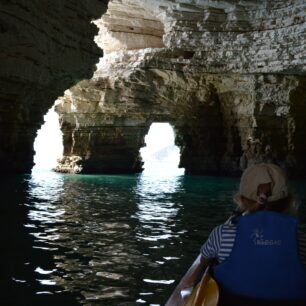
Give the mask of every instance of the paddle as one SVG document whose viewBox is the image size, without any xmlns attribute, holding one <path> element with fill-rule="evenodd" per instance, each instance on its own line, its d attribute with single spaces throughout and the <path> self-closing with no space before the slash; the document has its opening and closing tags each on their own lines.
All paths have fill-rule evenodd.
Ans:
<svg viewBox="0 0 306 306">
<path fill-rule="evenodd" d="M 201 280 L 193 290 L 191 294 L 188 298 L 186 302 L 185 306 L 217 306 L 219 298 L 219 289 L 218 285 L 215 280 L 211 277 L 210 272 L 210 266 L 208 266 Z"/>
</svg>

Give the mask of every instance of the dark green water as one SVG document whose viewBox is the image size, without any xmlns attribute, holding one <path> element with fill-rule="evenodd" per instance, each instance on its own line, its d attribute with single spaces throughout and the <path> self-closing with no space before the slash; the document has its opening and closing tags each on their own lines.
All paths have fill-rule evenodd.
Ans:
<svg viewBox="0 0 306 306">
<path fill-rule="evenodd" d="M 196 257 L 202 244 L 213 227 L 225 220 L 233 208 L 232 197 L 238 186 L 238 179 L 229 178 L 169 176 L 165 177 L 140 175 L 136 176 L 73 176 L 56 174 L 51 172 L 43 172 L 21 177 L 1 177 L 1 203 L 1 290 L 3 305 L 163 305 L 179 280 Z M 301 210 L 301 222 L 306 225 L 305 190 L 306 182 L 300 181 L 293 184 L 302 201 Z"/>
</svg>

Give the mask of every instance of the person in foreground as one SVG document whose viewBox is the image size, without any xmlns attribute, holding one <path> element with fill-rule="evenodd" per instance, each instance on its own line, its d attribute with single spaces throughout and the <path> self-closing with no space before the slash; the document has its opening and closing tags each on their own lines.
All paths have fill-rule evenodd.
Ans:
<svg viewBox="0 0 306 306">
<path fill-rule="evenodd" d="M 276 165 L 263 163 L 252 166 L 246 169 L 241 178 L 239 191 L 234 199 L 238 206 L 238 212 L 223 224 L 214 229 L 201 249 L 201 254 L 180 284 L 178 290 L 194 285 L 200 271 L 213 260 L 217 262 L 213 267 L 213 276 L 220 288 L 220 299 L 218 305 L 246 306 L 283 305 L 289 306 L 306 305 L 306 238 L 298 229 L 298 222 L 295 216 L 297 211 L 296 203 L 289 191 L 286 177 L 281 168 Z M 167 305 L 184 305 L 183 301 L 175 302 L 175 298 L 168 301 Z"/>
</svg>

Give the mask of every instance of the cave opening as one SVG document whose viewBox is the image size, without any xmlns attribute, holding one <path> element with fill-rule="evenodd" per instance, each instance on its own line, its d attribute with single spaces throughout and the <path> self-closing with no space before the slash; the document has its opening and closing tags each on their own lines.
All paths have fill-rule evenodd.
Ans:
<svg viewBox="0 0 306 306">
<path fill-rule="evenodd" d="M 184 168 L 179 168 L 180 156 L 180 150 L 175 144 L 175 134 L 172 126 L 168 123 L 152 123 L 148 133 L 145 137 L 145 142 L 146 146 L 141 149 L 140 151 L 144 165 L 144 174 L 165 176 L 172 175 L 183 175 L 185 170 Z"/>
<path fill-rule="evenodd" d="M 34 143 L 35 156 L 34 157 L 34 166 L 32 171 L 51 170 L 55 168 L 57 164 L 57 159 L 62 155 L 63 151 L 63 137 L 62 133 L 60 129 L 59 118 L 58 114 L 57 114 L 54 109 L 55 104 L 47 113 L 44 117 L 44 123 L 38 131 Z"/>
</svg>

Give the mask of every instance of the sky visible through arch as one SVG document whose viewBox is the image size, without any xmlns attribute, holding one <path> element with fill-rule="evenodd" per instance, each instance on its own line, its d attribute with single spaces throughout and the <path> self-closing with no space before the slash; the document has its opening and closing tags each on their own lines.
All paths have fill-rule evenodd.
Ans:
<svg viewBox="0 0 306 306">
<path fill-rule="evenodd" d="M 169 123 L 153 123 L 151 126 L 147 135 L 145 138 L 146 147 L 144 147 L 140 150 L 144 163 L 144 174 L 157 174 L 162 176 L 175 175 L 181 175 L 184 173 L 184 169 L 179 169 L 178 166 L 180 158 L 180 152 L 178 147 L 174 144 L 175 137 L 173 129 Z"/>
<path fill-rule="evenodd" d="M 184 173 L 184 169 L 179 169 L 178 167 L 180 156 L 179 148 L 174 145 L 174 133 L 173 129 L 169 123 L 153 123 L 150 128 L 148 134 L 145 138 L 146 147 L 143 147 L 140 151 L 145 164 L 144 165 L 144 174 L 165 176 L 172 175 L 180 175 Z M 60 126 L 58 120 L 58 115 L 54 110 L 53 106 L 44 117 L 45 121 L 38 133 L 34 143 L 34 149 L 36 153 L 34 157 L 34 161 L 35 165 L 32 171 L 51 170 L 56 166 L 56 160 L 61 156 L 63 151 L 62 138 L 62 134 L 60 130 Z"/>
<path fill-rule="evenodd" d="M 57 158 L 61 157 L 63 151 L 62 136 L 62 132 L 60 131 L 60 127 L 58 119 L 58 114 L 54 110 L 53 106 L 44 117 L 45 122 L 40 129 L 37 134 L 34 144 L 34 149 L 36 153 L 34 157 L 34 161 L 35 165 L 32 171 L 41 170 L 49 170 L 53 169 L 56 165 Z"/>
</svg>

